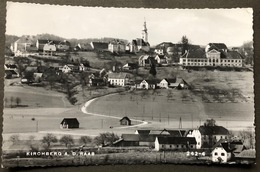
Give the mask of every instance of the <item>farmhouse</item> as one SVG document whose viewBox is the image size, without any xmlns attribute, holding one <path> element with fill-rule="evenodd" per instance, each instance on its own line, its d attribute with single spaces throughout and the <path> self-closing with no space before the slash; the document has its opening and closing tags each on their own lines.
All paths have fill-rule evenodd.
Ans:
<svg viewBox="0 0 260 172">
<path fill-rule="evenodd" d="M 146 79 L 144 80 L 136 80 L 135 83 L 135 88 L 138 89 L 156 89 L 158 84 L 160 81 L 159 79 Z"/>
<path fill-rule="evenodd" d="M 106 84 L 103 78 L 90 78 L 89 81 L 89 85 L 92 86 L 105 86 Z"/>
<path fill-rule="evenodd" d="M 200 131 L 202 140 L 202 148 L 210 148 L 214 145 L 221 139 L 228 139 L 229 137 L 229 131 L 225 128 L 221 126 L 217 126 L 215 125 L 213 126 L 200 126 L 198 130 Z"/>
<path fill-rule="evenodd" d="M 168 89 L 169 88 L 173 88 L 176 84 L 176 78 L 166 78 L 162 79 L 158 85 L 160 88 L 164 88 Z"/>
<path fill-rule="evenodd" d="M 31 36 L 26 35 L 21 37 L 11 45 L 12 48 L 11 49 L 14 53 L 21 52 L 27 52 L 29 48 L 33 46 L 34 45 L 35 47 L 35 42 L 32 40 L 35 39 Z"/>
<path fill-rule="evenodd" d="M 56 46 L 53 44 L 45 44 L 43 47 L 43 53 L 47 55 L 52 55 L 54 51 L 55 53 L 57 50 Z"/>
<path fill-rule="evenodd" d="M 18 70 L 17 65 L 13 64 L 5 64 L 4 66 L 5 70 Z"/>
<path fill-rule="evenodd" d="M 155 142 L 155 149 L 156 151 L 165 150 L 184 150 L 195 149 L 196 147 L 196 141 L 194 137 L 164 137 L 158 136 L 160 137 L 156 137 Z"/>
<path fill-rule="evenodd" d="M 151 66 L 153 64 L 157 64 L 157 62 L 154 57 L 153 57 L 149 55 L 142 55 L 139 57 L 138 64 L 139 62 L 139 66 L 146 67 L 147 66 Z"/>
<path fill-rule="evenodd" d="M 78 128 L 79 128 L 79 120 L 78 122 L 77 118 L 64 118 L 60 124 L 60 128 L 63 129 Z"/>
<path fill-rule="evenodd" d="M 246 164 L 248 164 L 255 163 L 256 153 L 255 149 L 247 149 L 249 150 L 244 150 L 235 157 L 237 163 Z"/>
<path fill-rule="evenodd" d="M 154 51 L 156 54 L 163 55 L 165 54 L 168 47 L 174 47 L 174 44 L 171 42 L 163 42 L 155 46 L 155 50 Z"/>
<path fill-rule="evenodd" d="M 136 63 L 129 63 L 125 64 L 122 68 L 125 70 L 130 70 L 137 69 L 138 68 L 138 64 Z"/>
<path fill-rule="evenodd" d="M 78 50 L 85 51 L 92 51 L 93 49 L 90 43 L 78 43 L 74 48 L 75 51 L 80 51 Z"/>
<path fill-rule="evenodd" d="M 232 150 L 229 145 L 229 143 L 225 142 L 223 143 L 217 144 L 214 148 L 213 146 L 212 157 L 212 162 L 216 162 L 225 163 L 232 159 L 233 153 L 232 155 Z"/>
<path fill-rule="evenodd" d="M 126 116 L 121 119 L 120 120 L 120 125 L 131 125 L 131 120 Z"/>
<path fill-rule="evenodd" d="M 129 78 L 127 74 L 125 73 L 108 73 L 108 82 L 110 85 L 117 86 L 126 86 L 124 85 L 128 84 L 129 80 Z"/>
<path fill-rule="evenodd" d="M 170 136 L 181 137 L 185 137 L 186 130 L 170 130 L 164 129 L 162 130 L 137 130 L 136 129 L 135 134 L 144 135 L 154 135 L 159 136 L 157 135 Z"/>
<path fill-rule="evenodd" d="M 57 50 L 60 51 L 66 51 L 70 50 L 71 45 L 69 41 L 65 40 L 63 41 L 61 41 L 56 44 Z"/>
<path fill-rule="evenodd" d="M 9 79 L 13 78 L 17 78 L 20 77 L 19 73 L 14 70 L 5 70 L 5 78 Z"/>
</svg>

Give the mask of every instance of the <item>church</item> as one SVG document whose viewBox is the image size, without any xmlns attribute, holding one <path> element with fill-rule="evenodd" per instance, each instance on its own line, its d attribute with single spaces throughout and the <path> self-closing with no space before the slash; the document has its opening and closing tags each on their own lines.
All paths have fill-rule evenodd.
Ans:
<svg viewBox="0 0 260 172">
<path fill-rule="evenodd" d="M 127 47 L 129 51 L 129 52 L 133 53 L 142 52 L 149 52 L 150 50 L 150 45 L 148 41 L 148 30 L 146 25 L 146 21 L 144 21 L 142 32 L 142 38 L 137 38 L 132 40 L 127 46 Z"/>
</svg>

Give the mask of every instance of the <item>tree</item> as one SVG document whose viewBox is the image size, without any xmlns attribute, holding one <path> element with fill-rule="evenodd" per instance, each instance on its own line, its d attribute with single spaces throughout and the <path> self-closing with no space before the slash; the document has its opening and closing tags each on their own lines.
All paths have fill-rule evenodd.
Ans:
<svg viewBox="0 0 260 172">
<path fill-rule="evenodd" d="M 92 139 L 91 137 L 87 136 L 81 136 L 79 140 L 80 143 L 85 145 L 89 143 L 91 143 Z"/>
<path fill-rule="evenodd" d="M 149 73 L 154 77 L 155 77 L 157 73 L 156 68 L 157 67 L 153 64 L 152 63 L 149 71 Z"/>
<path fill-rule="evenodd" d="M 203 124 L 206 126 L 216 126 L 216 121 L 213 119 L 207 119 L 205 123 Z"/>
<path fill-rule="evenodd" d="M 183 35 L 181 39 L 182 47 L 182 54 L 184 54 L 187 50 L 188 52 L 189 46 L 189 40 L 185 34 L 184 37 Z"/>
<path fill-rule="evenodd" d="M 24 73 L 24 78 L 25 78 L 29 81 L 27 82 L 32 82 L 34 79 L 34 72 L 29 71 Z"/>
<path fill-rule="evenodd" d="M 19 142 L 20 138 L 19 140 L 19 135 L 13 135 L 11 136 L 10 136 L 9 140 L 11 141 L 13 145 Z"/>
<path fill-rule="evenodd" d="M 66 147 L 69 147 L 73 145 L 74 143 L 73 137 L 70 135 L 65 135 L 61 137 L 60 142 L 60 143 L 65 144 Z"/>
<path fill-rule="evenodd" d="M 5 97 L 4 101 L 5 103 L 6 108 L 7 107 L 8 99 L 9 98 Z"/>
<path fill-rule="evenodd" d="M 245 58 L 245 62 L 246 64 L 250 64 L 253 65 L 254 61 L 253 56 L 254 52 L 253 51 L 253 41 L 247 41 L 249 42 L 245 42 L 239 49 L 239 53 L 241 53 Z"/>
<path fill-rule="evenodd" d="M 108 133 L 100 133 L 99 136 L 98 136 L 94 138 L 94 142 L 98 145 L 103 145 L 101 146 L 107 145 L 112 146 L 114 141 L 118 140 L 119 138 L 116 134 L 107 132 Z"/>
<path fill-rule="evenodd" d="M 12 95 L 10 99 L 11 104 L 11 108 L 12 108 L 12 104 L 14 101 L 14 97 Z"/>
<path fill-rule="evenodd" d="M 21 98 L 20 97 L 16 97 L 15 101 L 17 105 L 18 107 L 21 102 Z"/>
<path fill-rule="evenodd" d="M 47 144 L 47 148 L 49 148 L 51 144 L 51 143 L 55 143 L 59 141 L 58 140 L 57 137 L 52 134 L 48 133 L 49 134 L 45 134 L 47 135 L 43 137 L 42 142 L 43 144 Z"/>
</svg>

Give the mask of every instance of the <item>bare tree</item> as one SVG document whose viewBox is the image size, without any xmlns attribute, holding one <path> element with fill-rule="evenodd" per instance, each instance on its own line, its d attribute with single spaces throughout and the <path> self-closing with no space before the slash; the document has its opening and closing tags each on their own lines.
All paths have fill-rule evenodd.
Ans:
<svg viewBox="0 0 260 172">
<path fill-rule="evenodd" d="M 108 133 L 100 133 L 100 135 L 94 138 L 94 142 L 98 145 L 103 145 L 101 146 L 108 145 L 112 146 L 114 141 L 118 140 L 119 138 L 116 134 L 107 132 Z"/>
<path fill-rule="evenodd" d="M 11 105 L 11 109 L 13 105 L 12 105 L 14 101 L 14 97 L 12 95 L 10 99 Z"/>
<path fill-rule="evenodd" d="M 85 145 L 89 143 L 91 143 L 92 139 L 91 137 L 87 136 L 81 136 L 79 140 L 80 143 Z"/>
<path fill-rule="evenodd" d="M 51 143 L 55 143 L 59 141 L 58 140 L 57 137 L 52 134 L 48 133 L 49 134 L 45 134 L 47 135 L 43 137 L 42 142 L 42 143 L 47 145 L 47 147 L 48 149 L 51 145 Z"/>
<path fill-rule="evenodd" d="M 21 102 L 21 98 L 20 97 L 16 97 L 15 101 L 17 106 L 19 106 L 19 105 Z"/>
<path fill-rule="evenodd" d="M 65 135 L 61 137 L 60 142 L 60 143 L 65 144 L 66 147 L 71 147 L 74 143 L 73 137 L 70 135 Z"/>
<path fill-rule="evenodd" d="M 8 99 L 7 97 L 4 98 L 5 106 L 6 107 L 7 107 Z"/>
</svg>

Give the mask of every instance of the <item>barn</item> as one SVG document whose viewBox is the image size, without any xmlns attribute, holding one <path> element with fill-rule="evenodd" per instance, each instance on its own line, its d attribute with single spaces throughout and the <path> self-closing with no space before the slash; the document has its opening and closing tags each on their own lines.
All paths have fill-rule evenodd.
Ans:
<svg viewBox="0 0 260 172">
<path fill-rule="evenodd" d="M 121 119 L 120 120 L 120 125 L 131 125 L 131 120 L 126 116 Z"/>
<path fill-rule="evenodd" d="M 77 118 L 64 118 L 60 124 L 60 128 L 63 129 L 80 128 L 79 127 L 79 120 L 78 122 Z"/>
</svg>

